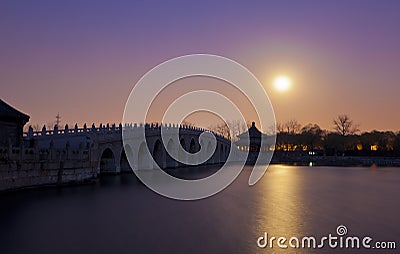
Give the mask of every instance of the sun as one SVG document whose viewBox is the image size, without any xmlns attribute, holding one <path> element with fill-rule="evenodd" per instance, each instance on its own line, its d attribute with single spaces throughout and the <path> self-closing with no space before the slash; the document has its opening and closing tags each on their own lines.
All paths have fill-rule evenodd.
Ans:
<svg viewBox="0 0 400 254">
<path fill-rule="evenodd" d="M 281 92 L 285 92 L 285 91 L 289 90 L 289 89 L 291 85 L 291 81 L 289 77 L 285 76 L 278 76 L 274 81 L 274 85 L 277 90 Z"/>
</svg>

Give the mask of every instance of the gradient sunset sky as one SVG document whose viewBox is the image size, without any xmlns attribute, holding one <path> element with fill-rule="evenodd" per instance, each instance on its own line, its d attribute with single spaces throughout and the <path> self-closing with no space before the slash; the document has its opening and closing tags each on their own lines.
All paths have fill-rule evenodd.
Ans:
<svg viewBox="0 0 400 254">
<path fill-rule="evenodd" d="M 361 0 L 327 1 L 201 1 L 194 2 L 184 1 L 12 1 L 2 0 L 0 4 L 0 80 L 1 98 L 31 116 L 30 124 L 44 124 L 54 121 L 58 111 L 62 117 L 62 122 L 71 124 L 121 122 L 125 102 L 133 86 L 140 77 L 153 67 L 168 59 L 187 54 L 206 53 L 221 55 L 232 59 L 242 64 L 252 71 L 263 84 L 271 99 L 277 120 L 281 123 L 294 118 L 303 124 L 317 123 L 324 128 L 332 130 L 334 117 L 341 113 L 346 113 L 365 130 L 400 130 L 400 119 L 397 112 L 400 106 L 400 1 Z M 288 75 L 292 81 L 292 89 L 284 93 L 275 91 L 272 80 L 279 75 Z"/>
</svg>

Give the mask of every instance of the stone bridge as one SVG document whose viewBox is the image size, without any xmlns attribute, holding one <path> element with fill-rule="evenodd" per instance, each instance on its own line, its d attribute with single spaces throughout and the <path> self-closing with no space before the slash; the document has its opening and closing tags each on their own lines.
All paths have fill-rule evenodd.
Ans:
<svg viewBox="0 0 400 254">
<path fill-rule="evenodd" d="M 118 173 L 126 171 L 131 171 L 131 166 L 135 169 L 152 169 L 156 168 L 155 162 L 162 168 L 173 168 L 186 166 L 172 158 L 165 148 L 162 141 L 160 133 L 161 126 L 157 124 L 135 125 L 111 125 L 107 124 L 89 128 L 85 125 L 81 129 L 76 126 L 70 129 L 67 124 L 64 129 L 60 130 L 57 127 L 53 130 L 46 130 L 45 126 L 41 131 L 35 131 L 31 128 L 24 134 L 24 138 L 31 146 L 41 151 L 42 156 L 44 155 L 48 161 L 65 161 L 65 163 L 76 163 L 83 160 L 90 161 L 90 169 L 97 174 L 104 173 Z M 163 137 L 169 151 L 177 151 L 179 145 L 189 153 L 197 153 L 202 146 L 212 156 L 202 164 L 214 164 L 223 163 L 229 155 L 231 146 L 231 141 L 223 136 L 214 133 L 217 142 L 214 147 L 211 138 L 203 138 L 199 144 L 199 135 L 207 130 L 190 126 L 180 125 L 164 125 L 167 135 Z M 142 141 L 136 142 L 134 141 L 123 147 L 122 134 L 123 127 L 132 131 L 145 131 L 146 142 Z M 172 132 L 179 130 L 179 144 L 175 143 L 172 138 L 168 138 L 168 131 Z M 128 153 L 133 160 L 130 167 L 127 158 Z M 211 150 L 215 148 L 214 152 Z"/>
</svg>

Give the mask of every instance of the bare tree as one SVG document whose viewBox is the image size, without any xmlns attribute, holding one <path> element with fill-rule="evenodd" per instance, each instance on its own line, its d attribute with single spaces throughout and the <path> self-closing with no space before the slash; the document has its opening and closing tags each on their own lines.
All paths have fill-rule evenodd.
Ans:
<svg viewBox="0 0 400 254">
<path fill-rule="evenodd" d="M 185 126 L 194 127 L 195 125 L 195 124 L 189 121 L 187 121 L 186 119 L 182 121 L 181 125 Z"/>
<path fill-rule="evenodd" d="M 225 137 L 230 138 L 230 130 L 228 126 L 224 123 L 223 124 L 219 124 L 211 126 L 207 129 L 209 129 L 214 132 Z"/>
<path fill-rule="evenodd" d="M 335 119 L 334 120 L 334 128 L 337 133 L 342 136 L 345 136 L 354 134 L 359 131 L 358 127 L 360 127 L 358 125 L 353 123 L 353 122 L 349 117 L 349 116 L 345 114 L 341 114 Z"/>
<path fill-rule="evenodd" d="M 279 133 L 283 133 L 285 130 L 285 125 L 281 123 L 277 122 L 276 125 L 276 132 Z"/>
<path fill-rule="evenodd" d="M 228 121 L 225 123 L 210 126 L 210 127 L 207 128 L 219 134 L 232 139 L 233 141 L 237 141 L 237 136 L 247 131 L 248 129 L 248 124 L 244 123 L 243 121 L 237 120 L 231 120 L 233 121 Z"/>
<path fill-rule="evenodd" d="M 237 136 L 241 134 L 242 133 L 246 132 L 248 129 L 247 125 L 245 122 L 238 120 L 234 120 L 232 121 L 228 121 L 228 125 L 231 127 L 230 131 L 230 135 L 233 141 L 237 141 Z"/>
<path fill-rule="evenodd" d="M 301 125 L 297 120 L 293 119 L 292 119 L 287 122 L 286 122 L 284 126 L 288 134 L 297 134 L 299 133 L 301 129 Z"/>
<path fill-rule="evenodd" d="M 39 124 L 35 124 L 33 125 L 32 126 L 33 130 L 36 132 L 41 131 L 41 128 Z"/>
<path fill-rule="evenodd" d="M 34 132 L 41 131 L 42 129 L 42 127 L 37 123 L 33 124 L 28 124 L 24 125 L 23 131 L 26 132 L 28 132 L 30 127 L 32 128 Z"/>
<path fill-rule="evenodd" d="M 45 125 L 45 126 L 47 130 L 51 130 L 54 129 L 54 128 L 56 124 L 54 122 L 50 122 Z"/>
</svg>

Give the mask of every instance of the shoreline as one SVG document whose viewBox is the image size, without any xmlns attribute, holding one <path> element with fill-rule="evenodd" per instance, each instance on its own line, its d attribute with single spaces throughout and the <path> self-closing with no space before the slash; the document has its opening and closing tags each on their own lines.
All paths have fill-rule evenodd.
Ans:
<svg viewBox="0 0 400 254">
<path fill-rule="evenodd" d="M 86 179 L 81 181 L 77 181 L 67 182 L 59 184 L 55 183 L 45 183 L 36 185 L 32 185 L 24 186 L 13 188 L 0 190 L 0 197 L 4 194 L 9 194 L 14 193 L 25 192 L 33 190 L 34 190 L 55 189 L 69 187 L 82 186 L 87 185 L 91 185 L 96 184 L 99 180 L 99 178 L 94 178 L 90 179 Z"/>
<path fill-rule="evenodd" d="M 346 167 L 400 167 L 400 157 L 372 157 L 350 156 L 278 156 L 274 156 L 272 159 L 270 164 L 281 164 L 303 166 L 323 166 Z"/>
</svg>

